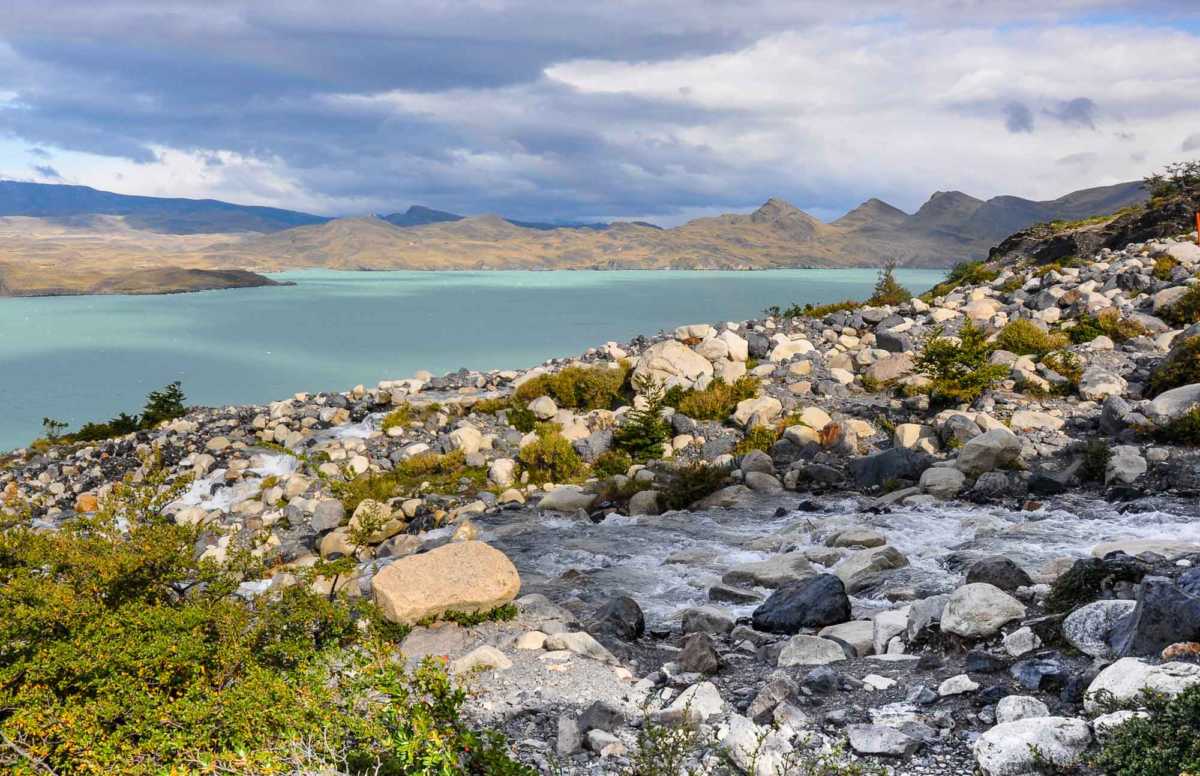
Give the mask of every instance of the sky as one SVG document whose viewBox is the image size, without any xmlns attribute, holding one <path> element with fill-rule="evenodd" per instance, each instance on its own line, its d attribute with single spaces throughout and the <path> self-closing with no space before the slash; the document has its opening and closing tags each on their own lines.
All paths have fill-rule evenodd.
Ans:
<svg viewBox="0 0 1200 776">
<path fill-rule="evenodd" d="M 1200 3 L 1195 0 L 837 0 L 657 0 L 392 0 L 388 2 L 305 0 L 4 0 L 0 21 L 0 177 L 158 196 L 209 197 L 337 215 L 394 212 L 415 203 L 466 214 L 489 213 L 536 220 L 644 219 L 667 225 L 712 213 L 750 210 L 774 195 L 828 220 L 875 196 L 912 213 L 934 190 L 959 190 L 984 198 L 1005 193 L 1045 200 L 1079 188 L 1137 179 L 1173 161 L 1200 157 Z"/>
</svg>

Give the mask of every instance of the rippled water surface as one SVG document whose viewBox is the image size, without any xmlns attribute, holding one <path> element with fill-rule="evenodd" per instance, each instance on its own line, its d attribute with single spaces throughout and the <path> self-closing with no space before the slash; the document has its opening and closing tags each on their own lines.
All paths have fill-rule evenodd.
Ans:
<svg viewBox="0 0 1200 776">
<path fill-rule="evenodd" d="M 165 296 L 119 296 L 0 299 L 0 451 L 23 445 L 40 433 L 42 417 L 63 419 L 73 425 L 139 409 L 148 391 L 179 379 L 192 402 L 210 405 L 264 402 L 308 390 L 344 390 L 356 384 L 407 376 L 420 369 L 441 373 L 459 368 L 494 369 L 529 367 L 550 357 L 576 354 L 589 347 L 685 323 L 753 317 L 769 304 L 820 303 L 867 296 L 876 276 L 873 269 L 742 272 L 646 271 L 578 272 L 341 272 L 317 270 L 279 274 L 296 286 L 244 289 Z M 934 270 L 900 270 L 897 277 L 916 292 L 934 285 L 944 273 Z"/>
</svg>

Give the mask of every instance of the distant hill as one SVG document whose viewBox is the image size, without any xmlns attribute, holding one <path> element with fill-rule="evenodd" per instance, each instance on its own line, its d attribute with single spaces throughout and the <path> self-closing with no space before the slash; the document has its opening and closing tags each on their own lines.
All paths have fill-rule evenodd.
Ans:
<svg viewBox="0 0 1200 776">
<path fill-rule="evenodd" d="M 88 215 L 123 215 L 130 227 L 159 233 L 178 234 L 257 232 L 274 232 L 298 226 L 325 223 L 330 218 L 301 212 L 268 207 L 240 205 L 209 199 L 164 198 L 118 194 L 81 186 L 10 181 L 0 181 L 0 216 L 24 216 L 44 218 L 67 218 Z"/>
<path fill-rule="evenodd" d="M 878 266 L 891 259 L 908 266 L 938 267 L 984 257 L 1001 236 L 1039 221 L 1076 218 L 1113 211 L 1146 198 L 1138 182 L 1076 192 L 1052 201 L 1036 201 L 1013 197 L 998 197 L 985 201 L 960 192 L 937 192 L 913 215 L 874 198 L 831 223 L 826 223 L 775 197 L 751 213 L 721 215 L 697 219 L 667 230 L 631 222 L 614 222 L 603 229 L 533 228 L 493 215 L 448 219 L 397 230 L 388 219 L 344 219 L 244 240 L 223 257 L 235 266 L 321 266 L 339 268 L 470 269 L 529 268 L 547 269 L 666 268 L 739 269 L 787 267 Z"/>
<path fill-rule="evenodd" d="M 380 216 L 381 219 L 398 227 L 408 227 L 425 225 L 435 223 L 463 220 L 463 216 L 418 205 L 409 206 L 408 211 L 393 213 L 388 215 Z"/>
<path fill-rule="evenodd" d="M 379 216 L 381 220 L 402 228 L 464 220 L 465 216 L 433 209 L 418 205 L 412 205 L 405 212 Z M 503 219 L 512 225 L 524 228 L 544 231 L 565 228 L 606 229 L 610 225 L 605 223 L 553 222 L 524 221 L 513 219 Z"/>
<path fill-rule="evenodd" d="M 891 260 L 903 266 L 946 267 L 964 260 L 982 259 L 1005 236 L 1039 222 L 1076 219 L 1113 212 L 1147 199 L 1139 182 L 1081 190 L 1047 202 L 1004 196 L 984 201 L 961 192 L 937 192 L 912 215 L 878 199 L 870 199 L 829 224 L 775 197 L 754 211 L 701 218 L 667 229 L 639 222 L 563 226 L 550 223 L 513 221 L 497 215 L 467 217 L 419 206 L 381 217 L 330 219 L 292 211 L 241 206 L 214 201 L 127 197 L 79 187 L 0 183 L 0 264 L 7 264 L 0 295 L 50 287 L 64 291 L 128 287 L 105 279 L 136 270 L 139 278 L 174 277 L 148 274 L 149 270 L 169 268 L 265 271 L 312 267 L 343 269 L 749 269 L 807 267 L 877 267 Z"/>
</svg>

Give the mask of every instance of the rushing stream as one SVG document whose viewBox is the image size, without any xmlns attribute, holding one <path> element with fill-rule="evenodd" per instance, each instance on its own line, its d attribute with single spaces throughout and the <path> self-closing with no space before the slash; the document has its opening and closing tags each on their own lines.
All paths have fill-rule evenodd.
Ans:
<svg viewBox="0 0 1200 776">
<path fill-rule="evenodd" d="M 823 544 L 826 537 L 845 528 L 869 528 L 881 534 L 910 561 L 907 567 L 889 572 L 884 580 L 853 599 L 858 616 L 894 601 L 952 591 L 962 580 L 961 571 L 970 560 L 995 555 L 1007 556 L 1037 578 L 1039 569 L 1051 561 L 1088 556 L 1096 544 L 1125 539 L 1156 540 L 1200 544 L 1200 504 L 1154 497 L 1123 505 L 1077 495 L 1052 501 L 1033 511 L 952 502 L 918 507 L 898 507 L 876 514 L 862 510 L 866 500 L 856 496 L 820 500 L 821 511 L 799 511 L 802 494 L 780 494 L 733 508 L 637 517 L 613 515 L 598 523 L 579 517 L 524 508 L 475 517 L 482 538 L 508 554 L 521 572 L 524 592 L 540 592 L 561 603 L 595 604 L 615 594 L 628 594 L 640 603 L 651 625 L 668 622 L 685 608 L 709 603 L 708 591 L 732 567 L 789 551 L 805 551 L 835 566 L 813 565 L 818 572 L 836 566 L 835 553 Z M 227 485 L 223 468 L 193 482 L 176 504 L 227 512 L 233 505 L 258 493 L 265 476 L 287 477 L 299 463 L 290 455 L 255 454 L 244 477 Z M 380 415 L 371 415 L 362 422 L 339 427 L 330 437 L 365 438 L 376 432 Z M 757 604 L 720 604 L 737 616 L 749 614 Z M 425 534 L 430 543 L 447 540 L 449 529 Z"/>
<path fill-rule="evenodd" d="M 1143 502 L 1143 511 L 1120 512 L 1119 505 L 1079 498 L 1028 512 L 955 503 L 897 509 L 885 514 L 862 513 L 857 498 L 826 500 L 824 512 L 791 511 L 774 518 L 776 507 L 794 508 L 801 496 L 786 494 L 743 507 L 649 517 L 612 516 L 600 523 L 524 510 L 481 518 L 482 538 L 508 553 L 521 572 L 525 592 L 542 592 L 563 603 L 575 598 L 591 604 L 618 593 L 630 594 L 643 607 L 649 623 L 668 621 L 686 607 L 708 604 L 708 591 L 730 567 L 787 550 L 829 551 L 820 540 L 841 528 L 868 527 L 881 533 L 910 560 L 910 567 L 890 572 L 885 583 L 855 599 L 856 614 L 884 606 L 886 598 L 904 599 L 907 590 L 921 596 L 950 591 L 961 582 L 962 560 L 1000 554 L 1011 559 L 1035 576 L 1040 566 L 1056 559 L 1086 557 L 1096 544 L 1119 539 L 1156 539 L 1200 544 L 1200 504 Z M 720 605 L 739 615 L 748 614 L 756 605 Z"/>
</svg>

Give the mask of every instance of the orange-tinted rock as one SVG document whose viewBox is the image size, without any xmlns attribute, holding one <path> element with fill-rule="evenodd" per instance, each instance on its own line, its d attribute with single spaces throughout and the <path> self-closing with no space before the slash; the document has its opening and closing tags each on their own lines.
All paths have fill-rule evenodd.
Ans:
<svg viewBox="0 0 1200 776">
<path fill-rule="evenodd" d="M 75 505 L 75 511 L 79 513 L 92 513 L 98 511 L 98 499 L 94 494 L 88 493 L 84 493 L 77 497 Z"/>
</svg>

